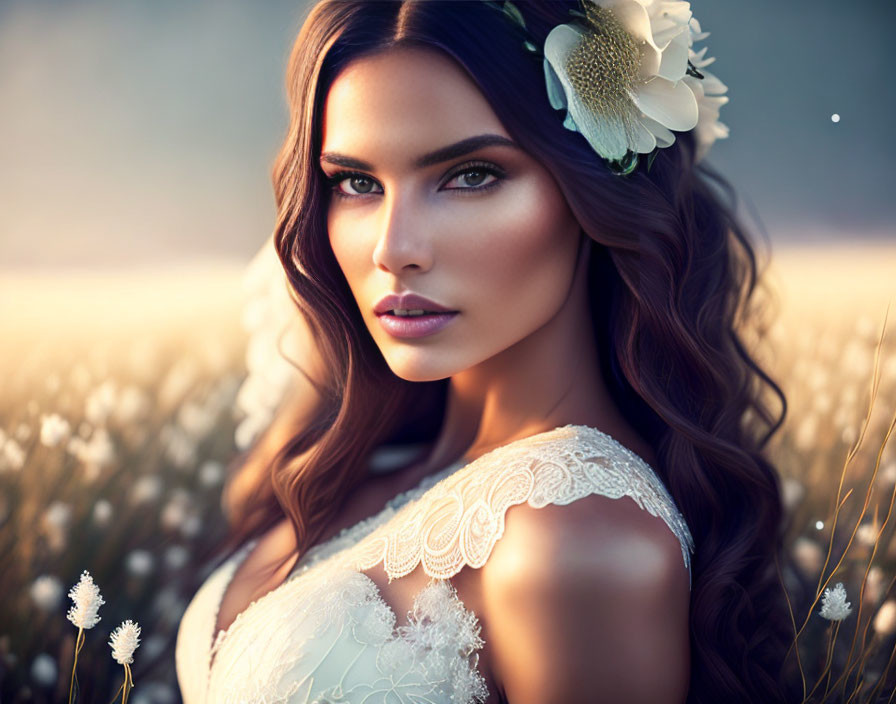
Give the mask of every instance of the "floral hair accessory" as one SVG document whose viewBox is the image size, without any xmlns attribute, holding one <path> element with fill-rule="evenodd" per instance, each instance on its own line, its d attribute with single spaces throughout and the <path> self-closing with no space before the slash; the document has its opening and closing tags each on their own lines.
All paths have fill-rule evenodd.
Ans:
<svg viewBox="0 0 896 704">
<path fill-rule="evenodd" d="M 719 108 L 728 102 L 727 87 L 716 76 L 702 69 L 716 59 L 705 57 L 706 47 L 695 53 L 693 43 L 708 37 L 690 11 L 690 3 L 680 0 L 581 0 L 580 9 L 570 9 L 573 21 L 554 27 L 546 38 L 542 53 L 528 32 L 521 11 L 509 0 L 505 0 L 499 9 L 523 32 L 525 50 L 542 58 L 549 100 L 554 109 L 566 109 L 564 127 L 581 133 L 614 172 L 625 176 L 635 171 L 639 154 L 649 154 L 648 171 L 659 148 L 671 146 L 675 140 L 674 132 L 695 130 L 696 146 L 695 160 L 700 162 L 716 139 L 729 136 L 728 127 L 718 121 Z"/>
</svg>

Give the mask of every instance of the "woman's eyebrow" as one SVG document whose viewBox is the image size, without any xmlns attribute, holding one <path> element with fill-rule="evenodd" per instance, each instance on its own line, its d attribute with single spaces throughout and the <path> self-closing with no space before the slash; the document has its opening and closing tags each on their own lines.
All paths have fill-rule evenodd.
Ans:
<svg viewBox="0 0 896 704">
<path fill-rule="evenodd" d="M 414 164 L 415 168 L 421 169 L 462 156 L 468 153 L 490 146 L 506 146 L 519 149 L 518 145 L 506 137 L 495 134 L 483 134 L 470 137 L 455 143 L 451 144 L 419 157 Z M 373 166 L 366 162 L 349 156 L 333 152 L 323 152 L 320 158 L 321 163 L 325 162 L 350 168 L 355 168 L 370 171 L 374 170 Z"/>
</svg>

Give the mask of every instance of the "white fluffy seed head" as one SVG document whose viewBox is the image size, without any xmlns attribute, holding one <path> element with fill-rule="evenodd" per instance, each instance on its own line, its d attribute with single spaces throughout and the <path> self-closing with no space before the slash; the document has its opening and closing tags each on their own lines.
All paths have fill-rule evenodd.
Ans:
<svg viewBox="0 0 896 704">
<path fill-rule="evenodd" d="M 846 618 L 851 612 L 851 607 L 850 602 L 846 601 L 846 591 L 843 583 L 838 582 L 833 589 L 827 587 L 822 597 L 822 605 L 820 614 L 822 617 L 832 621 L 840 621 Z"/>
<path fill-rule="evenodd" d="M 112 649 L 113 658 L 120 664 L 129 664 L 133 662 L 133 654 L 139 643 L 139 637 L 141 630 L 138 624 L 129 619 L 125 621 L 112 632 L 109 644 Z"/>
<path fill-rule="evenodd" d="M 87 629 L 92 628 L 102 619 L 98 615 L 98 608 L 105 603 L 100 594 L 99 588 L 95 585 L 89 572 L 85 570 L 81 575 L 78 583 L 72 587 L 67 596 L 73 600 L 74 604 L 67 613 L 67 618 L 77 627 Z"/>
</svg>

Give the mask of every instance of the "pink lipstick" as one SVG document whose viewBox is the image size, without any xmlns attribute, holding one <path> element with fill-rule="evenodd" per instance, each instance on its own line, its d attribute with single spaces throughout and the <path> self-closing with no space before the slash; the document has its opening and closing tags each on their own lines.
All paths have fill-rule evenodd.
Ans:
<svg viewBox="0 0 896 704">
<path fill-rule="evenodd" d="M 401 295 L 387 294 L 375 305 L 374 312 L 384 329 L 395 337 L 404 338 L 418 338 L 438 332 L 451 322 L 460 313 L 420 295 L 409 292 Z"/>
<path fill-rule="evenodd" d="M 401 316 L 388 313 L 378 314 L 378 319 L 385 330 L 392 335 L 399 338 L 417 338 L 433 334 L 441 330 L 453 320 L 458 314 L 457 312 L 449 312 L 445 313 L 437 313 L 409 316 Z"/>
</svg>

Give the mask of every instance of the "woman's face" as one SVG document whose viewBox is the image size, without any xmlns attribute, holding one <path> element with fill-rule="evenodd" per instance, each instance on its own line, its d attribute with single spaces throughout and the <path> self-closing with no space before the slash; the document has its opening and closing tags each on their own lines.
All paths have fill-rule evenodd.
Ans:
<svg viewBox="0 0 896 704">
<path fill-rule="evenodd" d="M 450 377 L 509 350 L 551 320 L 566 300 L 573 280 L 581 230 L 551 175 L 540 163 L 514 145 L 479 89 L 459 66 L 439 52 L 416 48 L 401 48 L 356 60 L 340 73 L 329 91 L 324 108 L 321 166 L 332 187 L 328 215 L 329 241 L 368 328 L 394 374 L 409 381 L 428 381 Z M 415 293 L 457 313 L 411 318 L 377 314 L 375 307 L 385 295 Z M 451 146 L 485 135 L 498 138 L 471 150 Z"/>
</svg>

